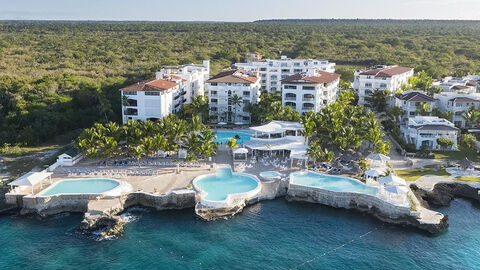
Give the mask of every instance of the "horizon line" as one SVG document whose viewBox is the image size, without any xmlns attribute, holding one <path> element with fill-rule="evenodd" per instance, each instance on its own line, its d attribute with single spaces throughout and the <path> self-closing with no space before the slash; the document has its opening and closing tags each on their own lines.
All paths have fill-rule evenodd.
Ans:
<svg viewBox="0 0 480 270">
<path fill-rule="evenodd" d="M 106 19 L 1 19 L 0 17 L 0 22 L 69 22 L 153 22 L 176 23 L 250 23 L 270 21 L 333 21 L 337 20 L 350 21 L 438 21 L 461 22 L 480 22 L 480 19 L 434 19 L 422 18 L 424 19 L 416 18 L 400 18 L 402 19 L 394 18 L 324 18 L 312 19 L 302 18 L 274 19 L 276 18 L 268 19 L 261 19 L 250 21 L 235 21 L 213 20 L 128 20 Z"/>
</svg>

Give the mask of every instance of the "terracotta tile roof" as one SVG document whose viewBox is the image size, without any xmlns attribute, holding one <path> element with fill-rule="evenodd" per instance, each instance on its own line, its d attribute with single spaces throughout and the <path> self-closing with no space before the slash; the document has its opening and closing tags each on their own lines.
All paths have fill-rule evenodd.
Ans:
<svg viewBox="0 0 480 270">
<path fill-rule="evenodd" d="M 451 88 L 455 90 L 460 90 L 469 89 L 469 86 L 459 85 L 455 85 Z"/>
<path fill-rule="evenodd" d="M 390 77 L 408 72 L 414 69 L 407 67 L 394 66 L 390 66 L 392 67 L 371 69 L 362 71 L 359 75 L 372 75 L 376 77 Z"/>
<path fill-rule="evenodd" d="M 473 99 L 468 97 L 456 97 L 451 99 L 448 101 L 455 102 L 480 102 L 480 100 Z"/>
<path fill-rule="evenodd" d="M 477 86 L 478 84 L 476 81 L 472 80 L 468 80 L 466 84 L 468 86 Z"/>
<path fill-rule="evenodd" d="M 155 78 L 151 79 L 127 86 L 119 90 L 132 91 L 163 91 L 168 90 L 176 86 L 178 84 L 177 83 L 170 81 L 162 79 L 153 79 Z"/>
<path fill-rule="evenodd" d="M 400 100 L 418 102 L 435 102 L 436 100 L 436 99 L 422 93 L 418 92 L 409 92 L 409 93 L 397 95 L 396 97 L 400 99 Z"/>
<path fill-rule="evenodd" d="M 314 76 L 308 76 L 304 73 L 300 73 L 289 76 L 282 80 L 282 83 L 305 84 L 320 84 L 327 83 L 327 84 L 331 83 L 340 78 L 340 74 L 326 72 L 324 71 L 317 71 L 318 75 Z"/>
<path fill-rule="evenodd" d="M 232 70 L 221 72 L 207 80 L 207 83 L 256 83 L 259 79 L 260 78 L 244 70 L 239 69 L 235 69 L 233 70 Z"/>
</svg>

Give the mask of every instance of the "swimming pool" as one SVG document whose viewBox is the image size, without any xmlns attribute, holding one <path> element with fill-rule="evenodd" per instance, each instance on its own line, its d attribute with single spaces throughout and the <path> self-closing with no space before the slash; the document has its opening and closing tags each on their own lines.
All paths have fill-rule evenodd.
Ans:
<svg viewBox="0 0 480 270">
<path fill-rule="evenodd" d="M 227 199 L 228 195 L 247 193 L 255 190 L 259 188 L 259 182 L 252 176 L 245 174 L 233 173 L 229 167 L 225 167 L 221 168 L 218 168 L 216 174 L 205 175 L 197 177 L 193 182 L 195 189 L 205 192 L 202 196 L 202 200 L 213 201 L 223 201 Z"/>
<path fill-rule="evenodd" d="M 50 187 L 38 194 L 38 196 L 49 196 L 63 194 L 98 194 L 106 192 L 116 188 L 121 184 L 117 181 L 112 179 L 98 178 L 94 178 L 90 179 L 82 179 L 62 180 L 54 184 Z"/>
<path fill-rule="evenodd" d="M 291 173 L 290 178 L 290 183 L 295 184 L 306 186 L 315 187 L 331 191 L 338 192 L 344 192 L 361 193 L 371 195 L 375 195 L 378 191 L 378 189 L 374 187 L 368 186 L 357 180 L 351 178 L 340 176 L 336 176 L 318 173 L 310 171 L 300 171 Z"/>
<path fill-rule="evenodd" d="M 213 140 L 221 144 L 226 144 L 226 143 L 229 139 L 238 137 L 237 142 L 238 144 L 242 144 L 249 141 L 252 135 L 251 131 L 243 130 L 239 131 L 217 131 L 216 134 L 216 138 Z"/>
<path fill-rule="evenodd" d="M 275 178 L 279 178 L 283 175 L 282 174 L 276 171 L 264 171 L 259 174 L 262 178 L 271 179 Z"/>
</svg>

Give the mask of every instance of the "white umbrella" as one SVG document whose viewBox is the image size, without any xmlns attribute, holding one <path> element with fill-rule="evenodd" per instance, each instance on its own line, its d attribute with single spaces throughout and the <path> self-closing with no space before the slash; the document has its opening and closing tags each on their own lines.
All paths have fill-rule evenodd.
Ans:
<svg viewBox="0 0 480 270">
<path fill-rule="evenodd" d="M 385 190 L 392 193 L 399 194 L 407 194 L 409 190 L 406 186 L 389 186 L 385 187 Z"/>
<path fill-rule="evenodd" d="M 365 175 L 369 176 L 370 177 L 377 177 L 381 175 L 381 172 L 375 169 L 373 169 L 365 171 Z"/>
<path fill-rule="evenodd" d="M 241 122 L 235 122 L 235 125 L 243 125 L 245 123 Z"/>
<path fill-rule="evenodd" d="M 389 176 L 382 177 L 378 179 L 378 181 L 380 184 L 393 185 L 401 185 L 406 186 L 406 183 L 404 179 L 399 177 L 395 175 L 387 175 Z"/>
<path fill-rule="evenodd" d="M 228 123 L 223 122 L 219 122 L 218 125 L 226 125 Z"/>
<path fill-rule="evenodd" d="M 382 154 L 377 153 L 375 154 L 371 154 L 367 156 L 367 159 L 374 161 L 378 161 L 385 162 L 391 159 L 387 156 Z"/>
</svg>

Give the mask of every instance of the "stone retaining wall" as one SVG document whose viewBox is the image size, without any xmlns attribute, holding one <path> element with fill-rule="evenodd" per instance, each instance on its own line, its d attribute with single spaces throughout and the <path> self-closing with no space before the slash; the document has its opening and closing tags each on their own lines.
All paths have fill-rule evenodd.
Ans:
<svg viewBox="0 0 480 270">
<path fill-rule="evenodd" d="M 335 192 L 322 189 L 292 184 L 290 183 L 287 194 L 288 200 L 295 200 L 304 201 L 322 204 L 338 208 L 348 208 L 346 209 L 354 208 L 360 210 L 366 210 L 375 209 L 376 212 L 381 215 L 390 218 L 397 218 L 406 215 L 410 215 L 410 208 L 408 207 L 400 206 L 389 203 L 375 196 L 358 193 Z"/>
</svg>

